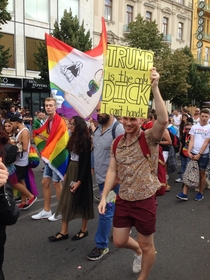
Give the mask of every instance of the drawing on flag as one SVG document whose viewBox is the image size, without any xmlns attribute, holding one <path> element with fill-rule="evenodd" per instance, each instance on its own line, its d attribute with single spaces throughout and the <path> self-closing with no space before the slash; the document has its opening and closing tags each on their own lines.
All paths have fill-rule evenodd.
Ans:
<svg viewBox="0 0 210 280">
<path fill-rule="evenodd" d="M 84 118 L 88 118 L 93 112 L 100 99 L 103 85 L 103 72 L 104 58 L 106 51 L 106 31 L 104 18 L 102 18 L 102 32 L 99 44 L 97 47 L 84 53 L 70 46 L 47 34 L 45 34 L 48 56 L 48 63 L 51 94 L 57 101 L 58 113 L 61 113 L 70 118 L 75 115 L 79 115 Z"/>
</svg>

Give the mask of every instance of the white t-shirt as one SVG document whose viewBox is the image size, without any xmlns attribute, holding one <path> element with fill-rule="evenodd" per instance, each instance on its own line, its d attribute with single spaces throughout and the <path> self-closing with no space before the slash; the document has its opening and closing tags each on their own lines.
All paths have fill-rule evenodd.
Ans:
<svg viewBox="0 0 210 280">
<path fill-rule="evenodd" d="M 177 115 L 179 116 L 174 115 L 173 117 L 174 125 L 176 126 L 180 126 L 181 120 L 182 116 L 181 118 L 181 115 Z"/>
<path fill-rule="evenodd" d="M 190 131 L 189 133 L 190 135 L 194 135 L 194 145 L 191 151 L 193 153 L 197 154 L 199 153 L 202 146 L 205 140 L 205 139 L 210 138 L 210 124 L 209 124 L 202 126 L 201 127 L 200 123 L 196 123 L 198 124 L 192 126 Z M 209 146 L 208 144 L 203 154 L 205 154 L 209 152 Z"/>
<path fill-rule="evenodd" d="M 193 117 L 193 123 L 194 125 L 200 122 L 200 118 L 194 119 Z M 208 123 L 209 123 L 209 122 L 208 121 Z"/>
</svg>

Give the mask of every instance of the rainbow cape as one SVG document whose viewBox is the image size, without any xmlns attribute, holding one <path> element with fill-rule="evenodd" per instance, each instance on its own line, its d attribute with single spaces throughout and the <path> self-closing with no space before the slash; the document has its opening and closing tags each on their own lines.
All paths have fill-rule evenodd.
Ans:
<svg viewBox="0 0 210 280">
<path fill-rule="evenodd" d="M 59 177 L 63 180 L 68 164 L 69 160 L 69 153 L 66 148 L 69 138 L 67 127 L 65 121 L 57 114 L 55 114 L 52 125 L 51 129 L 50 134 L 47 133 L 47 129 L 49 125 L 49 119 L 45 122 L 43 126 L 38 129 L 33 131 L 34 141 L 37 147 L 38 151 L 39 151 L 44 162 L 48 163 L 51 168 L 56 172 Z M 39 134 L 46 137 L 47 141 L 44 140 L 38 137 Z"/>
<path fill-rule="evenodd" d="M 66 117 L 71 118 L 72 116 L 79 115 L 84 118 L 90 117 L 99 101 L 102 93 L 104 68 L 104 60 L 106 52 L 107 41 L 106 36 L 106 30 L 104 18 L 102 18 L 102 31 L 99 45 L 95 48 L 84 53 L 70 46 L 47 34 L 45 34 L 45 38 L 47 47 L 49 75 L 51 91 L 52 96 L 57 100 L 57 112 L 65 115 Z"/>
</svg>

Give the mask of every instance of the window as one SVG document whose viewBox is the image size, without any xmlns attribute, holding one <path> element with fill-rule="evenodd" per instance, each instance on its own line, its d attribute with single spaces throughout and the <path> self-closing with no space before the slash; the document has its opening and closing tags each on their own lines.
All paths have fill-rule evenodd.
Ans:
<svg viewBox="0 0 210 280">
<path fill-rule="evenodd" d="M 168 33 L 168 18 L 164 17 L 163 16 L 163 20 L 162 33 L 165 35 L 169 34 Z"/>
<path fill-rule="evenodd" d="M 25 17 L 29 19 L 36 20 L 36 21 L 49 22 L 49 0 L 25 0 Z"/>
<path fill-rule="evenodd" d="M 209 60 L 210 48 L 206 47 L 205 50 L 205 61 L 208 61 Z"/>
<path fill-rule="evenodd" d="M 146 12 L 146 20 L 150 22 L 152 21 L 152 13 L 147 11 Z"/>
<path fill-rule="evenodd" d="M 8 0 L 8 4 L 6 10 L 10 13 L 14 14 L 14 0 Z"/>
<path fill-rule="evenodd" d="M 178 39 L 182 40 L 183 38 L 183 23 L 179 22 L 178 25 Z"/>
<path fill-rule="evenodd" d="M 112 19 L 112 1 L 110 0 L 105 0 L 105 11 L 104 18 L 107 20 L 111 21 Z"/>
<path fill-rule="evenodd" d="M 37 71 L 38 69 L 37 65 L 35 65 L 34 60 L 35 60 L 34 55 L 34 53 L 36 53 L 38 49 L 39 43 L 44 41 L 42 40 L 41 40 L 30 38 L 26 38 L 26 69 L 28 70 L 32 70 Z"/>
<path fill-rule="evenodd" d="M 14 35 L 3 33 L 0 34 L 4 36 L 1 39 L 1 45 L 5 46 L 4 47 L 3 51 L 7 50 L 9 47 L 9 53 L 11 56 L 9 60 L 9 64 L 8 67 L 11 68 L 15 68 L 15 63 L 14 46 Z"/>
<path fill-rule="evenodd" d="M 64 14 L 64 10 L 67 10 L 68 13 L 71 7 L 72 15 L 75 16 L 79 17 L 79 0 L 59 0 L 58 5 L 58 19 L 59 23 Z"/>
<path fill-rule="evenodd" d="M 133 21 L 133 7 L 128 5 L 126 7 L 126 24 L 128 24 Z"/>
</svg>

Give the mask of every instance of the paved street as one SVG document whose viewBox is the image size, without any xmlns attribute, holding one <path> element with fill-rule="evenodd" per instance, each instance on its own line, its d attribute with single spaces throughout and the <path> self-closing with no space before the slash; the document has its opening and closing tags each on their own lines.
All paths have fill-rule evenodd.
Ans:
<svg viewBox="0 0 210 280">
<path fill-rule="evenodd" d="M 73 280 L 77 279 L 88 280 L 136 280 L 139 276 L 132 273 L 133 252 L 123 249 L 116 249 L 110 241 L 110 252 L 100 260 L 91 262 L 87 260 L 86 255 L 95 247 L 94 236 L 97 225 L 97 202 L 94 202 L 96 218 L 88 223 L 89 236 L 79 241 L 72 241 L 71 238 L 81 227 L 81 220 L 70 221 L 69 228 L 70 239 L 54 243 L 49 243 L 47 237 L 54 234 L 60 230 L 61 221 L 54 222 L 50 222 L 46 220 L 35 221 L 31 219 L 31 215 L 42 209 L 43 205 L 43 198 L 40 184 L 42 175 L 40 167 L 34 170 L 39 191 L 38 201 L 27 211 L 22 211 L 19 220 L 16 225 L 7 228 L 7 239 L 5 256 L 4 269 L 6 280 Z M 195 194 L 194 190 L 190 190 L 189 195 L 189 201 L 183 202 L 176 199 L 175 195 L 181 191 L 181 184 L 173 182 L 177 176 L 177 171 L 170 178 L 171 191 L 162 197 L 158 197 L 158 205 L 157 230 L 155 234 L 156 256 L 156 260 L 151 273 L 148 279 L 153 280 L 210 280 L 210 190 L 206 190 L 204 194 L 205 197 L 203 201 L 197 202 L 193 200 Z M 52 204 L 52 210 L 56 210 L 56 202 L 55 193 L 53 193 Z M 136 237 L 136 232 L 133 228 L 132 236 Z M 94 194 L 98 194 L 97 187 Z"/>
</svg>

